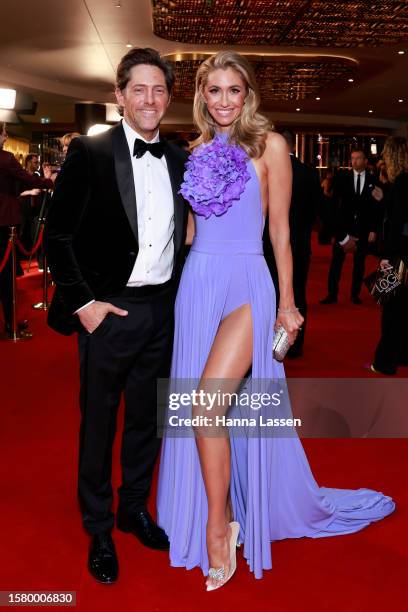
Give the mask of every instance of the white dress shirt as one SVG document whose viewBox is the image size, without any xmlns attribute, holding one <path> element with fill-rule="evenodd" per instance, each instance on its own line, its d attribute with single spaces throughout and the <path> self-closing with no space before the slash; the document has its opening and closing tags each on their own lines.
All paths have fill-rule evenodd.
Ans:
<svg viewBox="0 0 408 612">
<path fill-rule="evenodd" d="M 171 184 L 168 172 L 166 160 L 164 155 L 159 159 L 155 157 L 148 151 L 139 159 L 133 156 L 134 143 L 136 138 L 146 141 L 143 137 L 136 132 L 123 120 L 122 123 L 131 156 L 136 199 L 139 251 L 127 285 L 137 287 L 147 285 L 161 284 L 169 280 L 172 274 L 174 255 L 174 245 L 173 241 L 174 227 L 174 204 Z M 96 300 L 92 300 L 74 312 L 77 313 Z M 160 139 L 158 132 L 151 142 L 158 142 Z"/>
<path fill-rule="evenodd" d="M 133 156 L 134 143 L 136 138 L 147 141 L 135 131 L 123 120 L 123 127 L 131 155 L 136 198 L 139 250 L 135 264 L 127 284 L 129 286 L 137 286 L 161 284 L 169 280 L 172 274 L 174 254 L 173 236 L 174 232 L 174 206 L 172 190 L 165 157 L 159 159 L 147 152 L 139 159 Z M 160 141 L 158 131 L 151 143 Z"/>
<path fill-rule="evenodd" d="M 354 191 L 356 194 L 357 186 L 357 182 L 358 176 L 360 173 L 360 195 L 362 192 L 364 187 L 365 181 L 366 172 L 364 169 L 362 172 L 358 173 L 357 171 L 353 169 L 354 187 Z M 343 246 L 348 242 L 350 237 L 348 233 L 345 238 L 338 243 L 342 246 Z"/>
<path fill-rule="evenodd" d="M 355 170 L 353 168 L 354 182 L 354 190 L 356 193 L 357 185 L 358 174 L 360 174 L 360 194 L 362 193 L 364 186 L 365 182 L 365 178 L 366 174 L 365 170 L 359 173 Z"/>
</svg>

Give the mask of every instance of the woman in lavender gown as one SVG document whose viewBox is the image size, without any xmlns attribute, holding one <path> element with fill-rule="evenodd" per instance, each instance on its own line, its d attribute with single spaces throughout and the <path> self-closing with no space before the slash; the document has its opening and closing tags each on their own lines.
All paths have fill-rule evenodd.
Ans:
<svg viewBox="0 0 408 612">
<path fill-rule="evenodd" d="M 197 73 L 193 116 L 201 132 L 187 166 L 182 191 L 194 211 L 195 235 L 183 272 L 176 303 L 176 322 L 171 380 L 199 380 L 197 391 L 213 389 L 216 379 L 222 392 L 235 392 L 239 381 L 251 370 L 251 379 L 261 381 L 284 379 L 284 366 L 273 358 L 272 346 L 276 327 L 283 324 L 292 344 L 303 320 L 294 302 L 288 216 L 291 194 L 291 165 L 285 141 L 271 130 L 265 117 L 258 113 L 259 95 L 252 68 L 245 58 L 233 52 L 223 51 L 204 61 Z M 321 488 L 315 482 L 298 436 L 230 435 L 210 435 L 206 427 L 195 427 L 196 436 L 175 436 L 167 431 L 163 439 L 158 492 L 158 520 L 170 539 L 170 564 L 190 569 L 199 565 L 206 577 L 207 591 L 219 588 L 230 579 L 236 568 L 236 543 L 243 543 L 243 554 L 256 578 L 272 566 L 270 541 L 293 537 L 320 537 L 355 532 L 393 512 L 394 504 L 391 498 L 366 488 L 355 491 Z M 269 231 L 278 270 L 280 300 L 276 318 L 275 290 L 262 252 L 262 234 L 266 213 L 269 217 Z M 210 406 L 218 414 L 225 413 L 226 407 Z"/>
</svg>

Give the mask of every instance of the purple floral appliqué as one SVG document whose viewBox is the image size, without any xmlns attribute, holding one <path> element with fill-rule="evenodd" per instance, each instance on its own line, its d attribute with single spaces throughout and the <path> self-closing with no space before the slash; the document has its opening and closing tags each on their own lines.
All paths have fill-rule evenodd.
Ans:
<svg viewBox="0 0 408 612">
<path fill-rule="evenodd" d="M 246 163 L 248 158 L 244 150 L 236 145 L 228 144 L 224 135 L 217 135 L 210 144 L 204 144 L 196 148 L 187 162 L 184 180 L 179 191 L 190 204 L 195 213 L 209 218 L 213 214 L 219 216 L 225 213 L 235 200 L 239 199 L 250 176 Z"/>
</svg>

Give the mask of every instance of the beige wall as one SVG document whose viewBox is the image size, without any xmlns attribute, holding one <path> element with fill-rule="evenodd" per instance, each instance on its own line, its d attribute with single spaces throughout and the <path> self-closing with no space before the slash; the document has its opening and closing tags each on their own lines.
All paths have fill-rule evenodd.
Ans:
<svg viewBox="0 0 408 612">
<path fill-rule="evenodd" d="M 29 152 L 29 143 L 15 138 L 9 137 L 6 142 L 4 146 L 4 150 L 8 151 L 13 153 L 18 161 L 23 164 L 24 160 L 26 156 Z"/>
</svg>

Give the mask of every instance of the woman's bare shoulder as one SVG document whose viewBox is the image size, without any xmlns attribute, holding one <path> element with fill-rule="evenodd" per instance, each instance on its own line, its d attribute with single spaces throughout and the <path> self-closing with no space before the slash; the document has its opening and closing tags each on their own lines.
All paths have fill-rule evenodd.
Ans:
<svg viewBox="0 0 408 612">
<path fill-rule="evenodd" d="M 268 131 L 265 141 L 265 151 L 264 155 L 267 154 L 275 154 L 287 153 L 288 149 L 287 144 L 283 136 L 276 132 L 272 131 Z"/>
</svg>

